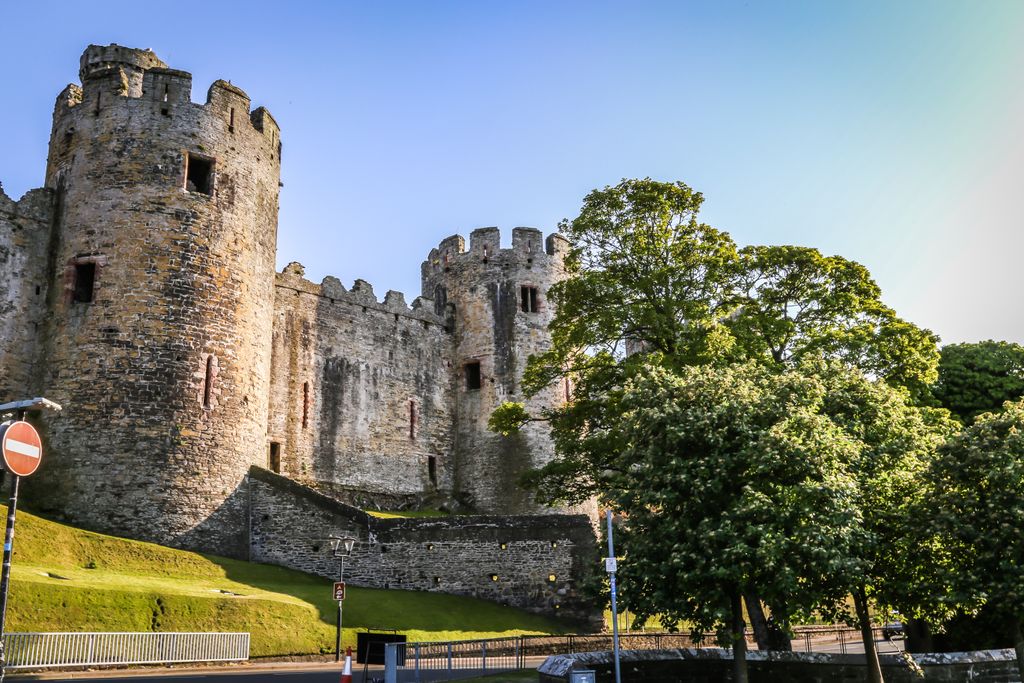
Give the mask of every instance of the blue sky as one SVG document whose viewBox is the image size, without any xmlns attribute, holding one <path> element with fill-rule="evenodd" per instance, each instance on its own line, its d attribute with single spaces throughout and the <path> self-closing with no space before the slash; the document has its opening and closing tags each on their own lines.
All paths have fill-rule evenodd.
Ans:
<svg viewBox="0 0 1024 683">
<path fill-rule="evenodd" d="M 483 226 L 533 226 L 548 231 L 577 212 L 586 192 L 631 176 L 683 181 L 706 194 L 704 220 L 731 233 L 740 244 L 803 244 L 866 264 L 899 314 L 953 342 L 995 338 L 1024 342 L 1021 262 L 1024 244 L 1024 3 L 1016 0 L 867 2 L 569 2 L 269 3 L 251 2 L 190 4 L 10 2 L 0 8 L 0 39 L 7 60 L 0 78 L 0 181 L 13 197 L 42 183 L 53 100 L 65 83 L 77 81 L 78 57 L 88 43 L 150 47 L 171 66 L 194 73 L 193 100 L 202 101 L 212 80 L 229 78 L 280 121 L 284 147 L 278 265 L 300 260 L 314 282 L 333 274 L 349 286 L 356 277 L 371 281 L 381 299 L 388 288 L 419 294 L 419 264 L 444 236 Z"/>
</svg>

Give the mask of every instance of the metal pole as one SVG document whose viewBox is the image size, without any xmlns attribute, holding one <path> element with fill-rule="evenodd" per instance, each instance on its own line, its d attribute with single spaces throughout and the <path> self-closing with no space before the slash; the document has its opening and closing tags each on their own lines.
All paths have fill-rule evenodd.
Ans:
<svg viewBox="0 0 1024 683">
<path fill-rule="evenodd" d="M 616 575 L 614 571 L 609 572 L 612 615 L 613 621 L 614 665 L 616 683 L 621 683 L 619 644 L 619 639 L 617 617 L 617 612 Z M 612 522 L 612 513 L 609 508 L 606 513 L 609 558 L 615 559 L 613 539 Z"/>
<path fill-rule="evenodd" d="M 11 495 L 8 507 L 3 556 L 2 575 L 0 579 L 0 681 L 3 681 L 6 671 L 6 655 L 4 646 L 5 630 L 5 622 L 9 588 L 15 520 L 20 477 L 14 474 L 12 480 Z"/>
<path fill-rule="evenodd" d="M 335 661 L 340 663 L 340 657 L 342 637 L 343 611 L 343 600 L 339 600 L 338 603 L 337 619 L 336 638 L 336 656 Z M 340 556 L 341 562 L 341 572 L 340 581 L 344 583 L 344 567 L 345 555 Z"/>
</svg>

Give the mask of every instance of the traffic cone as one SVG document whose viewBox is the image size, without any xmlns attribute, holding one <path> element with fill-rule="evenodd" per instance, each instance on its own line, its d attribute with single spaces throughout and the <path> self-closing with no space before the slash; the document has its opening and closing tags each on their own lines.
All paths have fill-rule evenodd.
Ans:
<svg viewBox="0 0 1024 683">
<path fill-rule="evenodd" d="M 348 647 L 346 651 L 346 657 L 343 671 L 340 679 L 340 683 L 352 683 L 352 672 L 351 647 Z"/>
</svg>

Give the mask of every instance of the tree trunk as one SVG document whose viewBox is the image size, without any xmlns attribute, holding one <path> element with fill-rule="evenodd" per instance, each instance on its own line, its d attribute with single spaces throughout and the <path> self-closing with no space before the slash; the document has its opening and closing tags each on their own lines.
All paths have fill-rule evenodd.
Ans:
<svg viewBox="0 0 1024 683">
<path fill-rule="evenodd" d="M 771 638 L 769 632 L 767 621 L 761 602 L 753 591 L 748 591 L 744 593 L 744 601 L 753 630 L 756 642 L 759 650 L 767 650 L 771 649 Z"/>
<path fill-rule="evenodd" d="M 759 650 L 792 651 L 792 644 L 791 639 L 785 629 L 779 627 L 778 623 L 773 617 L 769 618 L 765 615 L 764 607 L 754 591 L 746 591 L 744 595 L 744 601 Z M 777 613 L 784 613 L 783 609 Z"/>
<path fill-rule="evenodd" d="M 1014 646 L 1016 657 L 1018 673 L 1021 681 L 1024 681 L 1024 627 L 1022 627 L 1022 620 L 1019 616 L 1014 618 L 1013 623 Z"/>
<path fill-rule="evenodd" d="M 922 619 L 911 619 L 904 623 L 905 641 L 905 648 L 907 652 L 920 653 L 931 652 L 935 651 L 931 630 L 928 622 Z"/>
<path fill-rule="evenodd" d="M 748 683 L 748 677 L 746 655 L 745 624 L 743 618 L 741 593 L 737 590 L 732 596 L 732 647 L 734 664 L 733 669 L 733 683 Z"/>
<path fill-rule="evenodd" d="M 872 630 L 865 589 L 861 585 L 854 594 L 854 604 L 861 631 L 867 667 L 868 683 L 883 683 L 883 679 Z"/>
</svg>

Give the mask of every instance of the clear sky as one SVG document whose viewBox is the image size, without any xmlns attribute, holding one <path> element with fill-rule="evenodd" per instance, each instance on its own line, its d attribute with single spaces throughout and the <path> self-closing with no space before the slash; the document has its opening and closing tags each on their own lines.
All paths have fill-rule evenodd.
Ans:
<svg viewBox="0 0 1024 683">
<path fill-rule="evenodd" d="M 903 317 L 938 332 L 946 342 L 1006 339 L 1024 343 L 1024 0 L 945 1 L 671 2 L 383 2 L 99 3 L 8 0 L 0 4 L 0 37 L 5 63 L 0 79 L 0 181 L 14 198 L 42 183 L 53 101 L 64 84 L 77 81 L 78 58 L 88 43 L 151 47 L 169 66 L 194 73 L 193 100 L 202 101 L 212 80 L 227 78 L 271 111 L 281 125 L 284 148 L 278 265 L 300 260 L 314 282 L 333 274 L 349 286 L 356 277 L 371 281 L 380 299 L 389 288 L 419 294 L 419 264 L 443 237 L 483 226 L 534 226 L 550 232 L 560 219 L 575 216 L 586 192 L 630 176 L 683 181 L 706 194 L 704 220 L 731 233 L 740 244 L 802 244 L 860 261 L 872 271 L 887 300 Z"/>
</svg>

